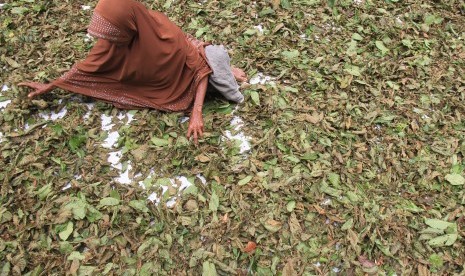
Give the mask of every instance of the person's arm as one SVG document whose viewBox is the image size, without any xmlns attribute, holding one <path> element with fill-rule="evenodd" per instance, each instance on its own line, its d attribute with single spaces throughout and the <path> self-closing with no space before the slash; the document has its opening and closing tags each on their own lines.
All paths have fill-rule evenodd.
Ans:
<svg viewBox="0 0 465 276">
<path fill-rule="evenodd" d="M 44 84 L 45 83 L 31 82 L 23 82 L 18 84 L 19 86 L 23 86 L 28 87 L 34 89 L 34 91 L 33 91 L 28 94 L 28 98 L 32 98 L 39 95 L 44 94 L 53 90 L 55 87 L 52 83 Z"/>
<path fill-rule="evenodd" d="M 195 144 L 198 144 L 198 137 L 203 137 L 204 128 L 202 110 L 208 83 L 208 77 L 204 77 L 199 83 L 197 90 L 193 108 L 190 119 L 188 128 L 187 137 L 190 138 L 192 134 L 194 139 Z"/>
</svg>

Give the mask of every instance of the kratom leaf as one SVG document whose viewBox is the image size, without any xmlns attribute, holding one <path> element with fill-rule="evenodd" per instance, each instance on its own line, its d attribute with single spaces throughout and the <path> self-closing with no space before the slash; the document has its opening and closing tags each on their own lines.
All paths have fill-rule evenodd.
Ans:
<svg viewBox="0 0 465 276">
<path fill-rule="evenodd" d="M 240 186 L 247 185 L 245 184 L 249 183 L 252 178 L 252 176 L 248 176 L 244 178 L 239 181 L 238 184 Z"/>
<path fill-rule="evenodd" d="M 135 209 L 143 212 L 147 212 L 150 210 L 147 207 L 146 201 L 144 200 L 133 200 L 129 202 L 129 206 L 130 206 Z"/>
<path fill-rule="evenodd" d="M 428 241 L 428 244 L 433 247 L 451 246 L 452 245 L 455 243 L 458 237 L 458 234 L 446 234 L 432 239 Z"/>
<path fill-rule="evenodd" d="M 59 234 L 60 239 L 63 240 L 67 240 L 72 233 L 73 231 L 73 223 L 70 221 L 69 221 L 66 226 Z"/>
<path fill-rule="evenodd" d="M 431 227 L 436 229 L 445 230 L 445 229 L 454 225 L 456 224 L 452 223 L 436 219 L 425 219 L 425 224 L 426 224 Z"/>
<path fill-rule="evenodd" d="M 213 191 L 211 197 L 210 196 L 209 207 L 210 211 L 215 212 L 218 210 L 219 204 L 219 198 L 215 191 Z"/>
<path fill-rule="evenodd" d="M 112 197 L 105 197 L 107 198 L 102 198 L 99 203 L 99 205 L 104 206 L 115 206 L 120 204 L 120 200 L 117 199 Z"/>
<path fill-rule="evenodd" d="M 253 91 L 251 92 L 250 93 L 250 94 L 252 101 L 255 105 L 260 106 L 260 100 L 258 92 L 254 91 Z"/>
<path fill-rule="evenodd" d="M 216 268 L 214 264 L 207 261 L 204 261 L 202 265 L 202 276 L 217 276 L 217 273 Z"/>
<path fill-rule="evenodd" d="M 389 49 L 385 47 L 384 43 L 381 41 L 376 41 L 375 44 L 377 48 L 381 51 L 382 55 L 385 55 L 388 51 L 389 53 Z"/>
<path fill-rule="evenodd" d="M 169 145 L 169 141 L 166 139 L 154 137 L 152 137 L 151 140 L 152 143 L 156 146 L 164 147 L 168 145 Z"/>
<path fill-rule="evenodd" d="M 452 185 L 464 185 L 465 183 L 465 179 L 462 175 L 458 174 L 449 174 L 445 176 L 445 179 Z"/>
</svg>

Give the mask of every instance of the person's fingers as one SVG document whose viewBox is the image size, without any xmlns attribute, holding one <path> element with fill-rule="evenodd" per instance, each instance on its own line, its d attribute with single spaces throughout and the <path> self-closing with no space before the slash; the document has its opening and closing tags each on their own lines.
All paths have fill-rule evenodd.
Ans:
<svg viewBox="0 0 465 276">
<path fill-rule="evenodd" d="M 189 125 L 187 135 L 188 140 L 189 139 L 190 139 L 192 133 L 192 129 Z"/>
<path fill-rule="evenodd" d="M 29 82 L 22 82 L 17 85 L 19 86 L 25 86 L 27 87 L 36 89 L 37 87 L 35 83 Z"/>
<path fill-rule="evenodd" d="M 47 92 L 46 90 L 42 89 L 38 89 L 28 94 L 28 97 L 31 98 L 35 97 L 35 96 L 43 94 Z"/>
<path fill-rule="evenodd" d="M 197 146 L 198 142 L 198 137 L 197 132 L 198 131 L 194 130 L 194 142 Z"/>
</svg>

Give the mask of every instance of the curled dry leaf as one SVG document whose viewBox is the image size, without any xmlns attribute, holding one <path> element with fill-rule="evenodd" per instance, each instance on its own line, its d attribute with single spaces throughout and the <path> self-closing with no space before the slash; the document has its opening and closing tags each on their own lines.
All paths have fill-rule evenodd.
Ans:
<svg viewBox="0 0 465 276">
<path fill-rule="evenodd" d="M 368 259 L 366 256 L 362 255 L 358 257 L 358 260 L 362 266 L 367 268 L 371 268 L 376 266 L 376 263 L 369 260 Z"/>
</svg>

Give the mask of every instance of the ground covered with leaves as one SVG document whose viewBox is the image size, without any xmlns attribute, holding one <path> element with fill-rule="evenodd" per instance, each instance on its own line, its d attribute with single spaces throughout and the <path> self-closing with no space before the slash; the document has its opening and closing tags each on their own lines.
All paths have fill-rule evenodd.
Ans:
<svg viewBox="0 0 465 276">
<path fill-rule="evenodd" d="M 465 7 L 462 1 L 285 0 L 263 1 L 145 1 L 148 7 L 165 12 L 187 32 L 207 41 L 225 44 L 231 51 L 233 62 L 255 79 L 242 88 L 247 101 L 238 107 L 214 96 L 207 100 L 205 111 L 206 134 L 197 148 L 185 138 L 188 123 L 181 113 L 164 113 L 150 110 L 126 111 L 59 90 L 32 101 L 26 98 L 27 91 L 16 85 L 25 80 L 47 81 L 58 77 L 93 46 L 85 32 L 96 1 L 12 0 L 0 6 L 1 81 L 0 108 L 0 268 L 3 273 L 35 275 L 65 274 L 168 275 L 320 275 L 324 274 L 451 275 L 464 273 L 465 253 L 465 194 L 464 190 L 465 146 Z"/>
</svg>

